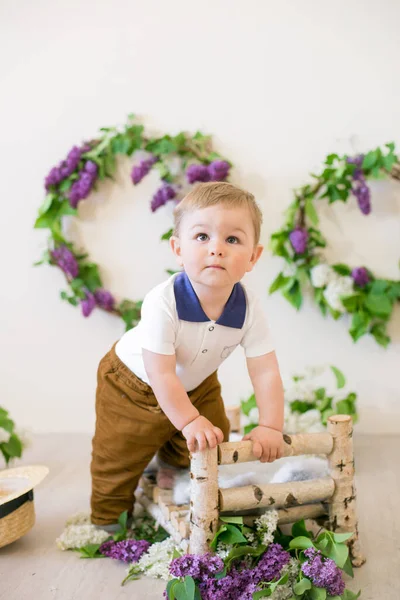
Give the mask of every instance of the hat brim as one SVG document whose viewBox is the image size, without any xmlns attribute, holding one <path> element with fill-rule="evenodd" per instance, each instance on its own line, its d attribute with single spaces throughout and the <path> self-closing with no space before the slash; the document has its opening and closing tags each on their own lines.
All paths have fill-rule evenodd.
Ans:
<svg viewBox="0 0 400 600">
<path fill-rule="evenodd" d="M 37 485 L 45 478 L 49 471 L 48 467 L 41 465 L 33 465 L 31 466 L 23 466 L 7 469 L 0 471 L 0 505 L 2 505 L 9 502 L 33 489 Z"/>
</svg>

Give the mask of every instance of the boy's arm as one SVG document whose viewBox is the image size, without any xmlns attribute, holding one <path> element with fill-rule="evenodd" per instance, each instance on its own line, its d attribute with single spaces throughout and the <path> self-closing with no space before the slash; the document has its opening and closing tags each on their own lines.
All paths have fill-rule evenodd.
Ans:
<svg viewBox="0 0 400 600">
<path fill-rule="evenodd" d="M 284 393 L 278 364 L 275 352 L 270 353 L 257 357 L 247 359 L 247 367 L 254 391 L 259 412 L 259 424 L 276 430 L 282 432 L 284 421 L 283 417 L 284 405 Z"/>
<path fill-rule="evenodd" d="M 272 462 L 283 455 L 283 438 L 282 434 L 284 421 L 284 392 L 275 351 L 261 356 L 247 359 L 247 366 L 254 390 L 259 413 L 259 425 L 243 438 L 253 440 L 253 454 L 263 462 Z"/>
<path fill-rule="evenodd" d="M 186 391 L 176 373 L 176 355 L 165 355 L 152 352 L 148 350 L 142 349 L 143 360 L 146 372 L 149 378 L 150 384 L 161 408 L 173 425 L 182 432 L 187 441 L 188 449 L 192 452 L 196 450 L 196 441 L 198 450 L 203 450 L 208 446 L 212 448 L 223 441 L 223 434 L 221 430 L 201 415 L 191 402 Z"/>
</svg>

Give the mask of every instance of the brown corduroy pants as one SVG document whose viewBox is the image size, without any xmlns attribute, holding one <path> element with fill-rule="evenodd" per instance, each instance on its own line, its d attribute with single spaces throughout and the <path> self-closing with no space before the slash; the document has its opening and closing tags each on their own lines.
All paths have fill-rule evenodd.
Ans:
<svg viewBox="0 0 400 600">
<path fill-rule="evenodd" d="M 189 454 L 184 436 L 175 428 L 161 409 L 151 388 L 131 372 L 117 356 L 113 347 L 100 362 L 97 377 L 96 406 L 96 426 L 92 444 L 91 474 L 92 478 L 91 515 L 92 524 L 105 525 L 116 523 L 120 514 L 126 509 L 131 516 L 134 502 L 134 492 L 145 468 L 157 452 L 160 459 L 171 466 L 179 468 L 189 468 Z M 213 373 L 196 388 L 188 393 L 190 399 L 199 412 L 224 432 L 224 441 L 228 440 L 230 426 L 225 411 L 217 374 Z"/>
</svg>

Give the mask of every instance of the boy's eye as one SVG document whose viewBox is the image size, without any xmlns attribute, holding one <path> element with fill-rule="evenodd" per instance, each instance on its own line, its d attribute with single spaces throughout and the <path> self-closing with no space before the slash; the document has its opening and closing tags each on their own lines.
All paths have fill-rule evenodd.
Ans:
<svg viewBox="0 0 400 600">
<path fill-rule="evenodd" d="M 208 235 L 204 233 L 199 233 L 201 234 L 197 234 L 196 239 L 199 241 L 206 241 L 208 239 Z"/>
<path fill-rule="evenodd" d="M 239 242 L 238 238 L 235 236 L 230 236 L 227 238 L 227 242 L 230 244 L 235 244 Z"/>
</svg>

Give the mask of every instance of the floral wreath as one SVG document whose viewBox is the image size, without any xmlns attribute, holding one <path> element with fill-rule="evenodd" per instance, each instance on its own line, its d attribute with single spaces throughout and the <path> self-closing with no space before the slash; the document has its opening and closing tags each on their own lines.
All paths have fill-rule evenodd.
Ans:
<svg viewBox="0 0 400 600">
<path fill-rule="evenodd" d="M 129 115 L 127 124 L 123 128 L 111 127 L 101 128 L 99 137 L 72 148 L 65 159 L 51 169 L 45 179 L 46 197 L 39 211 L 34 227 L 49 229 L 48 245 L 41 260 L 34 265 L 47 264 L 59 267 L 65 275 L 69 291 L 61 291 L 61 298 L 76 306 L 80 305 L 84 316 L 88 317 L 96 307 L 119 316 L 124 320 L 127 330 L 136 325 L 140 318 L 141 301 L 122 300 L 118 305 L 112 293 L 103 288 L 98 265 L 88 260 L 88 255 L 77 250 L 65 237 L 62 224 L 65 217 L 78 216 L 78 203 L 87 198 L 98 182 L 107 178 L 112 179 L 117 167 L 117 158 L 119 154 L 130 156 L 139 151 L 142 155 L 140 162 L 134 164 L 131 173 L 132 183 L 137 186 L 152 169 L 158 169 L 162 184 L 153 195 L 150 206 L 152 213 L 170 201 L 178 202 L 194 182 L 226 181 L 232 164 L 212 150 L 211 137 L 198 132 L 191 136 L 183 131 L 174 136 L 148 137 L 144 135 L 144 126 L 135 121 L 135 115 Z M 171 229 L 161 236 L 161 240 L 167 240 L 173 234 Z"/>
<path fill-rule="evenodd" d="M 383 152 L 380 148 L 353 157 L 331 154 L 327 156 L 322 173 L 312 176 L 317 180 L 314 185 L 308 184 L 294 191 L 295 199 L 287 210 L 285 226 L 271 235 L 272 252 L 287 261 L 285 267 L 278 275 L 270 287 L 270 293 L 280 290 L 284 297 L 298 310 L 302 303 L 302 292 L 311 284 L 315 301 L 324 315 L 330 313 L 336 320 L 345 313 L 352 316 L 349 332 L 355 342 L 369 332 L 379 344 L 385 347 L 391 342 L 386 330 L 395 302 L 400 300 L 400 281 L 378 278 L 365 266 L 351 267 L 345 264 L 327 264 L 317 250 L 326 246 L 326 241 L 317 226 L 319 221 L 314 202 L 318 199 L 327 198 L 330 204 L 339 201 L 347 202 L 351 195 L 355 196 L 362 214 L 367 215 L 371 212 L 370 190 L 367 184 L 368 179 L 380 179 L 388 176 L 400 180 L 400 165 L 396 156 L 394 143 L 387 143 Z"/>
</svg>

